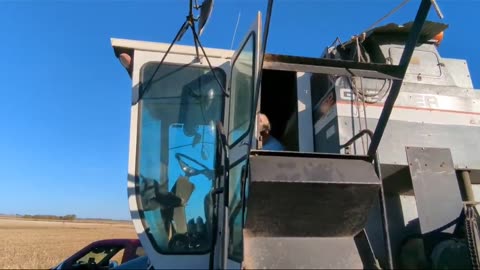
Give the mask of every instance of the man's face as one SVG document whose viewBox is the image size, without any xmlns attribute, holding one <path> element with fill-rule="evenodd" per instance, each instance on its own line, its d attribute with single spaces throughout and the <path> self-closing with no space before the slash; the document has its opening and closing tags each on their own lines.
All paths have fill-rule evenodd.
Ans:
<svg viewBox="0 0 480 270">
<path fill-rule="evenodd" d="M 262 131 L 267 124 L 268 124 L 268 120 L 267 120 L 265 115 L 261 114 L 260 113 L 258 121 L 259 131 Z"/>
<path fill-rule="evenodd" d="M 264 115 L 263 114 L 259 114 L 258 116 L 257 123 L 257 130 L 259 137 L 265 137 L 267 134 L 268 136 L 268 131 L 266 128 L 268 121 Z"/>
</svg>

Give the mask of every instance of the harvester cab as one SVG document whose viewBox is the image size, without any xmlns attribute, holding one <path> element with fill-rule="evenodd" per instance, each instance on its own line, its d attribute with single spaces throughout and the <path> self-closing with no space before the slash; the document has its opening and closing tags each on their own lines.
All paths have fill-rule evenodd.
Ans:
<svg viewBox="0 0 480 270">
<path fill-rule="evenodd" d="M 187 19 L 171 43 L 161 43 L 120 39 L 111 39 L 115 54 L 132 79 L 132 92 L 128 178 L 128 197 L 133 223 L 153 269 L 239 269 L 406 268 L 479 267 L 477 214 L 474 201 L 475 188 L 470 179 L 479 180 L 480 147 L 476 139 L 480 137 L 480 94 L 474 90 L 465 60 L 440 58 L 437 47 L 447 25 L 425 21 L 432 4 L 441 16 L 435 1 L 422 0 L 414 21 L 404 25 L 390 24 L 372 29 L 347 42 L 329 46 L 320 58 L 270 54 L 265 52 L 274 0 L 269 0 L 264 23 L 260 11 L 236 51 L 203 47 L 199 38 L 213 8 L 213 0 L 205 0 L 200 7 L 190 3 Z M 286 151 L 262 150 L 262 138 L 257 126 L 259 112 L 270 117 L 271 134 L 284 144 Z M 190 28 L 194 38 L 194 46 L 175 45 Z M 194 10 L 199 10 L 199 17 L 195 19 Z"/>
</svg>

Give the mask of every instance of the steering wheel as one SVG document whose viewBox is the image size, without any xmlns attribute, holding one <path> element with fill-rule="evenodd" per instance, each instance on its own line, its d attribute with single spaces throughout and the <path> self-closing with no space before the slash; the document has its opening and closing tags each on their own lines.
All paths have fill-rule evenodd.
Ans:
<svg viewBox="0 0 480 270">
<path fill-rule="evenodd" d="M 187 177 L 194 176 L 200 174 L 204 174 L 207 178 L 212 179 L 213 179 L 213 170 L 208 168 L 207 166 L 188 156 L 184 154 L 178 153 L 176 153 L 175 156 L 178 162 L 180 167 Z M 192 167 L 187 164 L 184 160 L 188 160 L 196 164 L 202 168 L 203 169 L 197 169 Z"/>
</svg>

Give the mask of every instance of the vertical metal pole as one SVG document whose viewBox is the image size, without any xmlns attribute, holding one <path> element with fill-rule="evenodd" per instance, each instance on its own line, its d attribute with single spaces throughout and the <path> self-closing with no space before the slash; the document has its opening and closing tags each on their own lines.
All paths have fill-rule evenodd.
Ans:
<svg viewBox="0 0 480 270">
<path fill-rule="evenodd" d="M 268 38 L 270 24 L 273 5 L 274 0 L 269 0 L 268 2 L 267 11 L 266 15 L 264 28 L 262 42 L 262 55 L 264 55 L 266 51 L 267 42 Z M 263 61 L 264 57 L 262 57 L 261 62 L 262 65 L 260 66 L 261 70 L 263 66 Z"/>
<path fill-rule="evenodd" d="M 387 254 L 387 265 L 388 263 L 387 269 L 393 269 L 393 261 L 391 248 L 391 244 L 389 232 L 389 226 L 388 222 L 387 209 L 385 195 L 383 185 L 383 181 L 380 164 L 379 160 L 378 153 L 375 153 L 375 157 L 374 159 L 376 172 L 381 182 L 381 186 L 379 196 L 380 208 L 383 226 L 382 226 L 384 238 L 384 247 Z"/>
<path fill-rule="evenodd" d="M 379 145 L 384 132 L 395 102 L 398 96 L 401 86 L 402 86 L 404 77 L 418 40 L 425 21 L 431 6 L 431 0 L 422 0 L 413 25 L 409 35 L 402 55 L 399 62 L 401 80 L 394 80 L 389 94 L 384 104 L 384 106 L 376 127 L 368 152 L 369 156 L 373 157 L 377 151 Z"/>
<path fill-rule="evenodd" d="M 222 260 L 221 269 L 229 269 L 227 268 L 228 256 L 229 236 L 229 211 L 228 206 L 224 206 L 223 231 L 223 241 L 222 246 L 223 244 L 222 256 Z"/>
<path fill-rule="evenodd" d="M 254 106 L 255 110 L 252 114 L 252 120 L 254 124 L 256 123 L 256 116 L 260 109 L 260 105 L 259 103 L 261 91 L 261 87 L 263 71 L 263 67 L 264 59 L 267 45 L 270 23 L 273 6 L 273 0 L 268 0 L 267 9 L 264 27 L 263 31 L 262 46 L 260 53 L 261 53 L 261 57 L 259 60 L 259 68 L 257 82 L 255 89 L 259 89 L 256 92 L 256 96 L 254 96 Z M 257 136 L 257 131 L 256 124 L 254 128 L 255 132 L 254 136 L 251 136 L 250 143 L 249 145 L 252 146 L 253 145 L 256 149 L 261 149 L 263 146 L 261 140 L 259 145 L 256 145 L 260 142 L 256 141 L 255 144 L 252 144 L 253 138 Z M 260 144 L 260 148 L 259 147 Z"/>
<path fill-rule="evenodd" d="M 260 92 L 262 80 L 263 68 L 264 58 L 266 50 L 268 38 L 269 30 L 270 23 L 274 0 L 268 0 L 267 12 L 266 15 L 264 27 L 263 32 L 262 44 L 261 55 L 262 56 L 259 60 L 260 62 L 257 82 L 256 89 L 258 89 L 256 98 L 255 96 L 254 98 L 254 108 L 257 108 Z M 254 113 L 253 115 L 254 119 L 256 117 L 256 113 Z M 256 123 L 256 120 L 254 120 L 254 123 Z M 250 144 L 251 146 L 251 141 Z"/>
<path fill-rule="evenodd" d="M 221 246 L 221 260 L 220 265 L 221 269 L 227 269 L 228 256 L 229 236 L 229 182 L 229 171 L 230 167 L 229 156 L 227 141 L 221 122 L 218 122 L 217 125 L 221 142 L 221 146 L 223 151 L 224 157 L 223 164 L 224 168 L 223 175 L 223 210 L 224 208 L 223 215 L 222 239 Z"/>
</svg>

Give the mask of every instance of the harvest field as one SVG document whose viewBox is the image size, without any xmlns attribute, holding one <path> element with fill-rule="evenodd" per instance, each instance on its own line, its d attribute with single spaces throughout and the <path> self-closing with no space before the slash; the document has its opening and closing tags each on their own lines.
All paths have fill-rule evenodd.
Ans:
<svg viewBox="0 0 480 270">
<path fill-rule="evenodd" d="M 39 221 L 10 218 L 0 218 L 0 269 L 45 269 L 53 267 L 91 242 L 98 240 L 110 238 L 137 238 L 132 224 L 127 222 L 79 221 L 68 222 L 56 221 Z"/>
</svg>

